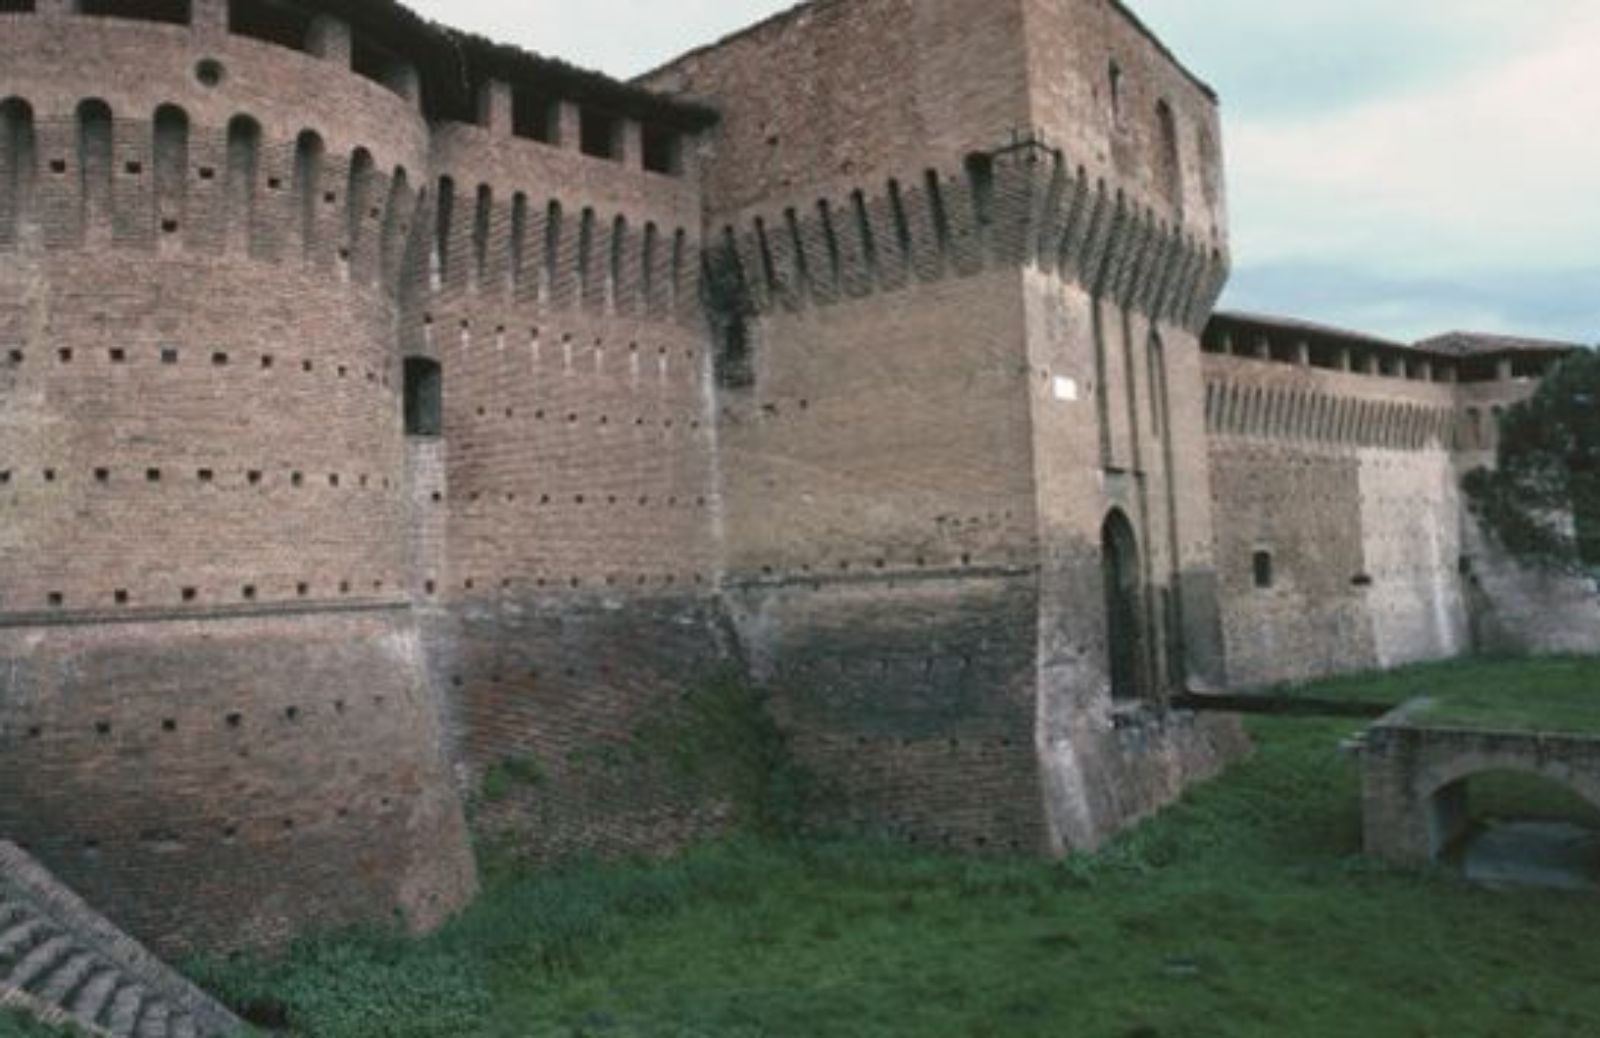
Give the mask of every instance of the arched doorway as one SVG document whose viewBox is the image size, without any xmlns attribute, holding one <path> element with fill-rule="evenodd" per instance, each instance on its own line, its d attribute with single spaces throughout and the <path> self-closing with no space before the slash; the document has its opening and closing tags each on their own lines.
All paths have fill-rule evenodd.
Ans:
<svg viewBox="0 0 1600 1038">
<path fill-rule="evenodd" d="M 1120 701 L 1143 699 L 1147 693 L 1146 684 L 1143 580 L 1137 539 L 1132 525 L 1122 511 L 1113 509 L 1103 525 L 1101 543 L 1107 626 L 1107 650 L 1113 698 Z"/>
</svg>

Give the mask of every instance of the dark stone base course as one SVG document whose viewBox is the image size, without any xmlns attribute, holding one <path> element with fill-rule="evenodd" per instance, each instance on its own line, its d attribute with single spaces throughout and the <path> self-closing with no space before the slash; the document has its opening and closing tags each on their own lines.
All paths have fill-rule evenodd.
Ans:
<svg viewBox="0 0 1600 1038">
<path fill-rule="evenodd" d="M 445 679 L 476 832 L 534 860 L 551 861 L 583 854 L 665 853 L 724 829 L 728 806 L 684 779 L 659 750 L 638 737 L 678 699 L 737 663 L 735 645 L 717 600 L 703 597 L 611 599 L 551 596 L 462 603 L 436 619 L 430 638 L 449 662 Z M 490 770 L 519 761 L 522 775 L 493 797 L 483 795 Z"/>
<path fill-rule="evenodd" d="M 162 955 L 280 945 L 297 933 L 363 922 L 402 922 L 419 930 L 433 926 L 470 899 L 476 882 L 462 814 L 439 747 L 436 721 L 424 689 L 416 628 L 403 610 L 0 631 L 0 827 L 64 882 Z"/>
</svg>

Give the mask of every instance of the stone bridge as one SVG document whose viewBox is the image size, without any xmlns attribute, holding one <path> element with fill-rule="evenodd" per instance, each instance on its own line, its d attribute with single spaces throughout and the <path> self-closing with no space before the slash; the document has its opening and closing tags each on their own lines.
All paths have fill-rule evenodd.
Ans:
<svg viewBox="0 0 1600 1038">
<path fill-rule="evenodd" d="M 1600 810 L 1600 734 L 1473 729 L 1432 722 L 1418 716 L 1421 700 L 1388 715 L 1365 734 L 1363 750 L 1363 808 L 1365 849 L 1370 855 L 1397 863 L 1429 863 L 1464 836 L 1472 820 L 1467 791 L 1470 778 L 1495 771 L 1535 775 L 1564 787 Z"/>
</svg>

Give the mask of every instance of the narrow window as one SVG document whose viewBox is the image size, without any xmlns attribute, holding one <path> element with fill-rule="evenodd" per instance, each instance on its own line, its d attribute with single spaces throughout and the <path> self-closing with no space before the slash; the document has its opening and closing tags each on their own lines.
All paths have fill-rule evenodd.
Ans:
<svg viewBox="0 0 1600 1038">
<path fill-rule="evenodd" d="M 1125 121 L 1124 82 L 1124 73 L 1118 64 L 1114 61 L 1109 64 L 1108 75 L 1109 101 L 1111 118 L 1113 127 L 1120 130 L 1124 128 Z"/>
<path fill-rule="evenodd" d="M 189 147 L 189 123 L 184 110 L 170 105 L 162 105 L 156 112 L 154 126 L 154 169 L 156 201 L 160 223 L 164 233 L 174 233 L 181 225 L 185 211 L 188 177 Z"/>
<path fill-rule="evenodd" d="M 1270 589 L 1274 586 L 1275 580 L 1273 555 L 1269 551 L 1256 551 L 1253 556 L 1253 573 L 1255 588 L 1260 589 Z"/>
<path fill-rule="evenodd" d="M 643 165 L 646 171 L 668 175 L 675 175 L 681 172 L 681 145 L 679 136 L 671 131 L 648 125 L 644 127 L 642 139 Z"/>
<path fill-rule="evenodd" d="M 509 278 L 513 293 L 520 289 L 523 281 L 528 219 L 528 199 L 525 193 L 519 192 L 513 195 L 509 252 Z"/>
<path fill-rule="evenodd" d="M 363 221 L 368 218 L 372 198 L 375 175 L 375 165 L 372 155 L 367 149 L 358 147 L 353 153 L 350 164 L 346 194 L 346 247 L 352 257 L 361 241 Z"/>
<path fill-rule="evenodd" d="M 1174 113 L 1169 104 L 1163 100 L 1157 106 L 1157 118 L 1159 139 L 1156 169 L 1158 187 L 1169 204 L 1180 208 L 1182 203 L 1182 174 L 1179 141 Z"/>
<path fill-rule="evenodd" d="M 581 210 L 577 254 L 577 271 L 580 302 L 588 302 L 593 286 L 592 259 L 596 220 L 594 210 L 587 207 Z"/>
<path fill-rule="evenodd" d="M 475 274 L 481 285 L 487 273 L 493 213 L 493 190 L 487 185 L 480 185 L 477 192 L 473 232 Z"/>
<path fill-rule="evenodd" d="M 979 226 L 987 226 L 993 222 L 994 212 L 995 186 L 994 162 L 992 156 L 982 153 L 974 153 L 967 156 L 965 163 L 972 195 L 974 210 Z"/>
<path fill-rule="evenodd" d="M 0 174 L 3 178 L 3 195 L 0 199 L 0 217 L 6 222 L 0 228 L 0 238 L 13 240 L 32 191 L 36 165 L 36 154 L 33 110 L 27 103 L 12 97 L 0 104 L 0 161 L 3 165 Z"/>
<path fill-rule="evenodd" d="M 546 295 L 554 299 L 559 271 L 563 216 L 562 207 L 558 201 L 552 200 L 547 207 L 544 249 L 544 282 Z"/>
<path fill-rule="evenodd" d="M 230 122 L 228 132 L 227 198 L 232 228 L 241 240 L 246 239 L 253 222 L 253 213 L 257 182 L 261 132 L 259 124 L 249 117 L 239 116 Z"/>
<path fill-rule="evenodd" d="M 583 154 L 593 157 L 608 159 L 617 159 L 619 150 L 618 143 L 620 124 L 618 120 L 608 115 L 585 107 L 580 114 L 580 149 Z"/>
<path fill-rule="evenodd" d="M 295 195 L 301 241 L 304 252 L 309 256 L 317 245 L 318 204 L 325 150 L 321 137 L 313 131 L 305 131 L 297 138 L 295 154 Z"/>
<path fill-rule="evenodd" d="M 439 437 L 442 431 L 442 375 L 440 363 L 432 359 L 420 357 L 407 357 L 404 366 L 404 409 L 405 431 L 407 435 L 419 437 Z"/>
<path fill-rule="evenodd" d="M 112 198 L 113 148 L 113 117 L 111 109 L 103 100 L 85 100 L 77 108 L 79 145 L 78 154 L 84 218 L 86 222 L 109 219 Z"/>
<path fill-rule="evenodd" d="M 549 144 L 557 143 L 558 104 L 546 96 L 526 89 L 513 90 L 512 109 L 512 127 L 514 136 Z"/>
<path fill-rule="evenodd" d="M 451 243 L 454 213 L 454 180 L 447 176 L 440 178 L 436 203 L 436 218 L 435 249 L 433 255 L 433 267 L 435 275 L 435 284 L 441 286 L 449 280 L 451 260 Z"/>
</svg>

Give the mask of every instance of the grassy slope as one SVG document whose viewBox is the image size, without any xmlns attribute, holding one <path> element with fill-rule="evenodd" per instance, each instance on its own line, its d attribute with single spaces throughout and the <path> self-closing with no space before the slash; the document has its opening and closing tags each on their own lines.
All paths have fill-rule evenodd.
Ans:
<svg viewBox="0 0 1600 1038">
<path fill-rule="evenodd" d="M 1537 660 L 1463 661 L 1407 668 L 1384 674 L 1336 678 L 1285 690 L 1284 695 L 1331 700 L 1370 702 L 1396 706 L 1421 696 L 1433 702 L 1415 716 L 1428 722 L 1471 727 L 1508 728 L 1554 732 L 1600 732 L 1600 658 L 1551 658 Z"/>
<path fill-rule="evenodd" d="M 265 996 L 285 1000 L 310 1035 L 701 1036 L 1106 1036 L 1600 1035 L 1600 962 L 1590 953 L 1600 921 L 1600 901 L 1565 894 L 1489 894 L 1441 874 L 1386 873 L 1357 858 L 1359 827 L 1355 766 L 1335 749 L 1355 723 L 1266 719 L 1255 723 L 1261 751 L 1249 762 L 1097 856 L 1062 864 L 949 860 L 871 844 L 812 845 L 786 849 L 737 844 L 703 849 L 666 865 L 595 866 L 555 875 L 507 876 L 464 918 L 421 944 L 354 938 L 308 947 L 277 967 L 211 966 L 202 976 L 236 1001 Z"/>
</svg>

